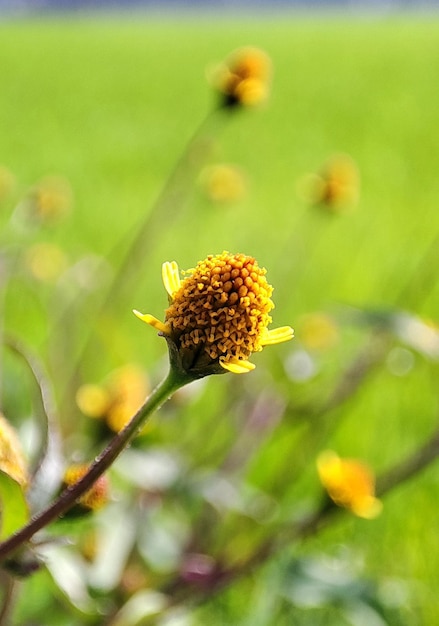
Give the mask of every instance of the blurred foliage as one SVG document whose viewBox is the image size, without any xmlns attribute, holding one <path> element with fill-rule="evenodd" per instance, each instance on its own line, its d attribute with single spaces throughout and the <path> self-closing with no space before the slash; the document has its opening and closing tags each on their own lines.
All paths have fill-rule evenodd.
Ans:
<svg viewBox="0 0 439 626">
<path fill-rule="evenodd" d="M 435 20 L 370 20 L 306 18 L 164 20 L 76 17 L 3 22 L 0 26 L 2 46 L 0 116 L 3 122 L 0 182 L 1 409 L 21 443 L 29 465 L 29 487 L 4 465 L 0 465 L 1 538 L 5 538 L 58 496 L 67 467 L 91 463 L 166 371 L 165 343 L 133 318 L 132 308 L 146 309 L 161 319 L 168 302 L 160 280 L 160 263 L 170 259 L 189 269 L 208 254 L 228 249 L 256 256 L 274 287 L 274 324 L 295 326 L 295 341 L 255 356 L 256 370 L 244 376 L 229 375 L 198 381 L 177 392 L 109 470 L 109 503 L 97 512 L 63 516 L 6 561 L 1 576 L 1 624 L 92 625 L 108 626 L 226 624 L 261 626 L 289 624 L 394 626 L 436 623 L 439 546 L 436 532 L 437 469 L 431 464 L 439 453 L 437 375 L 439 328 L 437 175 L 439 111 L 435 69 L 439 60 L 438 25 Z M 345 459 L 358 459 L 367 470 L 367 497 L 378 497 L 385 505 L 377 520 L 362 520 L 332 501 L 320 484 L 315 459 L 328 447 Z M 248 43 L 267 52 L 274 70 L 273 82 L 255 85 L 247 57 L 241 65 L 230 51 Z M 334 500 L 350 508 L 352 485 L 341 472 Z"/>
</svg>

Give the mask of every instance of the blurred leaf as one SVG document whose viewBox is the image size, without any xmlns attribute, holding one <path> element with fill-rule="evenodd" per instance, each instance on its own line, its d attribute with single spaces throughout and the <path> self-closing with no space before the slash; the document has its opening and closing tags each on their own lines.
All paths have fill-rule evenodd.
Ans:
<svg viewBox="0 0 439 626">
<path fill-rule="evenodd" d="M 50 494 L 54 492 L 59 483 L 60 468 L 62 460 L 60 437 L 58 425 L 59 421 L 52 385 L 41 359 L 37 355 L 25 342 L 9 334 L 3 338 L 5 344 L 13 354 L 19 357 L 26 367 L 31 378 L 34 387 L 33 410 L 34 421 L 27 426 L 33 429 L 31 434 L 33 441 L 37 442 L 33 454 L 34 458 L 33 479 L 27 496 L 31 509 L 36 504 L 39 508 L 50 499 Z"/>
<path fill-rule="evenodd" d="M 113 626 L 141 626 L 146 618 L 159 615 L 166 606 L 166 597 L 161 593 L 151 590 L 142 590 L 133 595 L 117 614 L 112 622 Z"/>
<path fill-rule="evenodd" d="M 401 342 L 429 359 L 439 360 L 439 327 L 431 321 L 405 311 L 393 310 L 369 310 L 351 309 L 347 314 L 347 319 L 357 324 L 364 325 L 392 334 L 397 339 Z"/>
<path fill-rule="evenodd" d="M 29 519 L 29 510 L 21 485 L 7 474 L 0 470 L 0 486 L 1 516 L 0 539 L 4 539 L 12 534 L 18 529 L 27 523 Z"/>
<path fill-rule="evenodd" d="M 89 585 L 101 593 L 106 593 L 118 587 L 124 570 L 135 543 L 137 527 L 140 519 L 133 511 L 128 509 L 120 501 L 106 507 L 104 515 L 99 516 L 97 528 L 96 556 L 88 570 Z"/>
<path fill-rule="evenodd" d="M 402 342 L 426 357 L 435 360 L 439 360 L 439 328 L 428 320 L 424 320 L 414 315 L 402 312 L 393 316 L 393 330 L 397 338 Z"/>
<path fill-rule="evenodd" d="M 74 607 L 85 614 L 93 614 L 97 608 L 88 591 L 86 571 L 86 564 L 79 554 L 68 547 L 58 546 L 48 546 L 44 553 L 47 568 L 58 588 L 72 605 Z"/>
<path fill-rule="evenodd" d="M 397 606 L 388 607 L 386 601 L 381 597 L 379 585 L 374 581 L 363 578 L 349 563 L 338 559 L 315 558 L 309 559 L 295 560 L 287 564 L 283 583 L 280 591 L 281 595 L 295 606 L 303 610 L 328 607 L 337 607 L 342 615 L 354 626 L 385 626 L 389 624 L 396 626 L 402 623 Z"/>
<path fill-rule="evenodd" d="M 142 489 L 153 491 L 162 491 L 170 488 L 176 481 L 179 476 L 182 472 L 182 462 L 175 451 L 157 447 L 149 447 L 147 451 L 143 450 L 130 449 L 117 461 L 117 472 L 131 483 Z"/>
</svg>

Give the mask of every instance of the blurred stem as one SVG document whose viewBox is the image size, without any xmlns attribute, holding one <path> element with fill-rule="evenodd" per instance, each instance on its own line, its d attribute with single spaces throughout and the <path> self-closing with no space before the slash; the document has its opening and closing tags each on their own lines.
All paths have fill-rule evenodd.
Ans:
<svg viewBox="0 0 439 626">
<path fill-rule="evenodd" d="M 333 515 L 342 511 L 325 494 L 323 500 L 318 508 L 306 515 L 295 523 L 279 528 L 277 532 L 271 533 L 268 537 L 258 548 L 252 556 L 235 570 L 232 567 L 229 571 L 230 574 L 237 574 L 240 576 L 251 571 L 256 567 L 264 564 L 266 560 L 274 554 L 286 549 L 287 546 L 294 542 L 302 540 L 317 533 L 329 520 Z"/>
<path fill-rule="evenodd" d="M 299 438 L 293 437 L 286 453 L 286 459 L 295 458 L 294 465 L 288 464 L 289 483 L 293 483 L 298 479 L 309 462 L 310 456 L 317 452 L 323 443 L 338 426 L 346 413 L 340 410 L 363 389 L 366 382 L 380 367 L 389 349 L 389 339 L 382 331 L 374 329 L 369 334 L 365 342 L 356 355 L 340 375 L 329 395 L 324 399 L 304 404 L 296 404 L 290 401 L 286 409 L 284 419 L 290 422 L 294 419 L 294 424 L 304 425 Z M 282 466 L 270 488 L 270 493 L 275 494 L 277 490 L 285 490 L 285 467 Z"/>
<path fill-rule="evenodd" d="M 329 498 L 325 497 L 325 499 L 318 508 L 292 526 L 281 529 L 276 533 L 272 533 L 261 545 L 248 561 L 235 570 L 231 569 L 223 579 L 239 576 L 253 570 L 256 566 L 261 565 L 272 555 L 289 543 L 307 538 L 320 530 L 337 514 L 346 513 L 346 510 L 335 505 Z M 439 457 L 439 425 L 424 443 L 408 456 L 385 472 L 377 478 L 376 495 L 381 497 L 393 489 L 417 475 Z"/>
<path fill-rule="evenodd" d="M 207 140 L 210 133 L 210 126 L 217 120 L 218 110 L 214 108 L 203 120 L 193 133 L 161 189 L 151 209 L 142 221 L 109 286 L 107 295 L 104 299 L 102 308 L 119 299 L 123 293 L 132 289 L 132 279 L 140 270 L 146 259 L 154 248 L 154 243 L 160 231 L 172 224 L 184 204 L 185 197 L 193 182 L 192 176 L 198 169 L 205 158 L 207 145 Z"/>
<path fill-rule="evenodd" d="M 419 310 L 421 303 L 427 298 L 437 281 L 437 269 L 439 254 L 439 234 L 437 234 L 423 255 L 418 264 L 399 293 L 396 298 L 396 305 L 408 309 L 415 307 Z"/>
<path fill-rule="evenodd" d="M 205 159 L 210 147 L 210 138 L 214 129 L 225 117 L 221 109 L 214 108 L 204 118 L 192 134 L 163 185 L 151 208 L 136 227 L 136 231 L 122 255 L 122 259 L 112 279 L 97 303 L 94 316 L 98 324 L 103 313 L 108 310 L 115 311 L 115 305 L 120 309 L 125 309 L 127 304 L 127 295 L 132 292 L 136 280 L 155 248 L 155 244 L 161 232 L 175 225 L 175 221 L 184 206 L 189 191 L 192 187 L 195 174 Z M 96 327 L 91 326 L 75 359 L 71 371 L 67 373 L 66 386 L 62 403 L 63 413 L 68 414 L 70 406 L 74 406 L 74 391 L 77 386 L 82 364 L 86 362 L 94 347 L 95 333 Z M 59 333 L 65 333 L 65 320 L 72 318 L 71 303 L 69 303 L 67 312 L 63 309 L 54 328 L 52 344 L 57 346 Z M 116 245 L 109 255 L 114 258 L 126 240 Z"/>
<path fill-rule="evenodd" d="M 6 289 L 5 286 L 0 284 L 0 344 L 3 344 L 4 331 L 5 309 L 5 293 Z M 3 387 L 4 371 L 3 358 L 0 358 L 0 405 L 3 406 Z"/>
<path fill-rule="evenodd" d="M 0 609 L 0 626 L 8 626 L 10 623 L 10 619 L 16 593 L 16 580 L 12 576 L 5 572 L 1 573 L 0 583 L 2 587 L 3 593 L 3 603 Z"/>
<path fill-rule="evenodd" d="M 12 269 L 16 261 L 15 256 L 10 254 L 9 250 L 2 248 L 0 251 L 0 345 L 2 345 L 4 340 L 5 330 L 6 302 L 7 292 L 11 275 L 13 270 Z M 4 378 L 4 365 L 2 355 L 0 355 L 0 406 L 3 406 Z"/>
<path fill-rule="evenodd" d="M 20 530 L 0 544 L 0 561 L 9 556 L 25 543 L 32 538 L 34 534 L 62 515 L 75 504 L 77 500 L 89 490 L 97 479 L 108 469 L 123 450 L 138 433 L 146 421 L 173 393 L 193 379 L 171 368 L 167 376 L 150 395 L 144 404 L 134 416 L 124 429 L 113 438 L 105 449 L 94 461 L 87 472 L 78 482 L 64 490 L 56 500 L 45 509 L 37 514 Z"/>
<path fill-rule="evenodd" d="M 376 491 L 378 496 L 383 495 L 397 486 L 410 479 L 419 473 L 439 457 L 439 426 L 431 435 L 426 442 L 405 459 L 397 463 L 378 478 Z"/>
<path fill-rule="evenodd" d="M 261 565 L 271 556 L 292 542 L 305 539 L 321 530 L 335 515 L 345 513 L 347 511 L 335 505 L 329 498 L 325 497 L 325 499 L 317 509 L 292 526 L 281 529 L 277 532 L 270 535 L 258 548 L 248 561 L 234 569 L 230 569 L 227 573 L 223 573 L 221 581 L 223 585 L 235 578 L 254 570 L 257 566 Z M 424 443 L 408 456 L 378 477 L 376 489 L 377 496 L 381 497 L 398 486 L 416 476 L 439 457 L 439 425 Z"/>
<path fill-rule="evenodd" d="M 291 543 L 302 540 L 318 532 L 329 520 L 332 516 L 343 511 L 332 502 L 325 494 L 323 500 L 319 506 L 296 522 L 287 525 L 283 524 L 272 530 L 265 540 L 261 542 L 252 555 L 245 561 L 229 567 L 223 567 L 220 560 L 211 574 L 210 580 L 202 587 L 195 590 L 191 586 L 191 598 L 195 604 L 200 604 L 207 598 L 212 596 L 242 577 L 249 574 L 253 574 L 256 568 L 263 566 L 272 556 L 285 550 Z M 188 582 L 181 578 L 177 578 L 164 589 L 170 599 L 168 607 L 176 605 L 188 597 Z"/>
<path fill-rule="evenodd" d="M 321 406 L 317 408 L 316 415 L 322 416 L 344 404 L 348 400 L 360 389 L 362 384 L 366 378 L 377 366 L 381 364 L 387 353 L 389 348 L 389 344 L 386 336 L 379 330 L 373 330 L 367 339 L 364 346 L 357 356 L 349 366 L 343 373 L 330 396 Z"/>
<path fill-rule="evenodd" d="M 244 563 L 224 569 L 219 563 L 210 583 L 196 594 L 195 602 L 200 603 L 207 597 L 211 596 L 243 576 L 254 572 L 256 568 L 263 566 L 269 558 L 279 553 L 294 542 L 304 540 L 320 531 L 333 519 L 347 513 L 346 509 L 337 506 L 325 495 L 323 500 L 317 508 L 293 524 L 283 525 L 279 528 L 273 530 Z M 439 425 L 428 439 L 411 454 L 378 477 L 376 490 L 377 496 L 381 497 L 396 487 L 417 475 L 439 457 Z M 187 593 L 187 584 L 183 581 L 178 579 L 166 590 L 171 592 L 172 598 L 171 605 L 179 602 Z"/>
</svg>

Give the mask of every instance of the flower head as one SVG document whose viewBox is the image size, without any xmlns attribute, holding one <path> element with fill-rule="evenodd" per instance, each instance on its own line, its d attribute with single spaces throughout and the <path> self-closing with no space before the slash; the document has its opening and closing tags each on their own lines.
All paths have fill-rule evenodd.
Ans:
<svg viewBox="0 0 439 626">
<path fill-rule="evenodd" d="M 311 204 L 318 205 L 327 211 L 334 213 L 340 213 L 352 207 L 358 202 L 360 186 L 360 179 L 357 165 L 349 155 L 345 154 L 335 154 L 324 165 L 319 173 L 307 176 L 302 185 L 305 197 Z"/>
<path fill-rule="evenodd" d="M 139 318 L 156 328 L 167 340 L 172 364 L 196 379 L 210 374 L 223 373 L 227 370 L 236 373 L 245 373 L 255 368 L 248 359 L 252 353 L 260 351 L 264 346 L 290 340 L 293 336 L 293 330 L 288 326 L 268 331 L 268 326 L 271 322 L 270 312 L 274 306 L 271 297 L 273 290 L 265 278 L 266 270 L 260 267 L 254 257 L 224 252 L 218 255 L 210 255 L 186 273 L 186 277 L 181 281 L 177 263 L 164 263 L 162 274 L 164 284 L 169 296 L 169 306 L 166 310 L 164 323 L 150 315 L 134 311 Z"/>
<path fill-rule="evenodd" d="M 82 513 L 87 513 L 99 510 L 107 503 L 109 486 L 108 479 L 105 475 L 101 475 L 96 481 L 91 488 L 78 499 L 76 510 L 72 510 L 73 514 Z M 90 467 L 86 464 L 75 464 L 68 467 L 65 472 L 63 478 L 63 487 L 70 487 L 80 480 L 88 471 Z"/>
<path fill-rule="evenodd" d="M 226 59 L 214 72 L 213 81 L 214 85 L 221 95 L 223 100 L 223 106 L 227 107 L 244 106 L 254 106 L 260 104 L 268 97 L 271 74 L 271 63 L 269 57 L 262 50 L 252 47 L 244 47 L 238 49 L 230 55 Z"/>
<path fill-rule="evenodd" d="M 27 225 L 53 225 L 68 214 L 72 205 L 72 192 L 70 184 L 66 179 L 58 176 L 48 176 L 37 183 L 34 187 L 30 189 L 27 195 L 19 205 L 19 216 Z"/>
<path fill-rule="evenodd" d="M 32 276 L 38 280 L 44 282 L 55 282 L 61 275 L 67 266 L 67 259 L 65 254 L 61 248 L 55 244 L 47 242 L 38 242 L 29 247 L 26 251 L 25 256 L 25 263 Z"/>
<path fill-rule="evenodd" d="M 245 197 L 247 189 L 247 181 L 242 171 L 238 167 L 223 163 L 209 166 L 203 169 L 200 176 L 200 183 L 206 195 L 211 201 L 224 204 L 234 202 L 240 200 Z"/>
<path fill-rule="evenodd" d="M 149 383 L 143 370 L 134 364 L 128 364 L 113 371 L 101 385 L 93 384 L 84 384 L 77 390 L 76 397 L 77 405 L 84 414 L 90 417 L 104 420 L 109 429 L 114 432 L 121 431 L 144 402 L 149 390 Z M 150 428 L 149 422 L 145 428 Z"/>
<path fill-rule="evenodd" d="M 331 499 L 339 506 L 347 508 L 358 516 L 370 519 L 376 517 L 381 512 L 382 506 L 381 501 L 375 497 L 375 482 L 373 474 L 367 466 L 358 460 L 350 459 L 342 459 L 332 451 L 325 451 L 319 455 L 317 462 L 318 473 L 321 481 Z"/>
</svg>

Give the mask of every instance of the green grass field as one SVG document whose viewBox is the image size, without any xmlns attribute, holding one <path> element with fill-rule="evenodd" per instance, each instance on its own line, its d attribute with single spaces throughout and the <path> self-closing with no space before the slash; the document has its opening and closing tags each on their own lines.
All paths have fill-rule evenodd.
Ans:
<svg viewBox="0 0 439 626">
<path fill-rule="evenodd" d="M 273 96 L 261 110 L 235 112 L 206 138 L 207 161 L 239 164 L 249 179 L 249 195 L 233 205 L 217 206 L 207 201 L 188 174 L 188 201 L 180 210 L 171 204 L 161 216 L 161 228 L 129 288 L 100 318 L 95 350 L 82 367 L 81 376 L 96 383 L 113 368 L 130 361 L 141 362 L 156 380 L 165 355 L 165 344 L 132 317 L 133 307 L 161 317 L 167 302 L 160 278 L 161 262 L 174 259 L 185 269 L 210 253 L 236 249 L 257 257 L 275 288 L 273 324 L 296 327 L 294 345 L 276 346 L 255 357 L 257 371 L 231 385 L 226 376 L 209 380 L 193 404 L 183 404 L 177 420 L 167 416 L 152 442 L 185 457 L 187 466 L 208 471 L 220 465 L 239 432 L 240 394 L 247 403 L 260 387 L 274 390 L 288 402 L 309 402 L 327 395 L 368 335 L 346 324 L 340 346 L 317 357 L 319 374 L 302 383 L 288 379 L 282 361 L 303 348 L 300 321 L 305 313 L 353 307 L 375 310 L 401 308 L 429 320 L 439 320 L 439 290 L 434 280 L 439 256 L 431 247 L 439 231 L 439 86 L 439 21 L 405 16 L 359 19 L 332 16 L 202 17 L 159 18 L 141 14 L 133 18 L 83 16 L 7 21 L 0 24 L 0 163 L 13 171 L 17 181 L 15 196 L 3 204 L 4 248 L 11 243 L 6 217 L 20 196 L 45 175 L 65 176 L 73 190 L 74 210 L 67 220 L 36 234 L 19 234 L 19 245 L 48 240 L 61 246 L 72 264 L 90 255 L 104 256 L 117 266 L 125 243 L 149 211 L 180 154 L 215 102 L 205 71 L 235 48 L 249 44 L 263 48 L 273 60 Z M 340 614 L 337 608 L 286 602 L 285 596 L 268 593 L 271 587 L 278 589 L 282 560 L 237 584 L 199 608 L 198 623 L 268 626 L 272 624 L 429 626 L 439 622 L 437 569 L 439 563 L 438 468 L 434 465 L 386 495 L 382 515 L 370 522 L 347 515 L 290 551 L 297 557 L 345 558 L 363 579 L 376 581 L 388 606 L 395 605 L 395 617 L 379 619 L 358 608 Z M 280 424 L 262 440 L 243 471 L 246 483 L 278 499 L 281 515 L 296 516 L 316 495 L 315 454 L 321 446 L 335 449 L 343 456 L 364 458 L 378 474 L 419 446 L 437 426 L 437 363 L 404 346 L 412 367 L 403 375 L 395 375 L 387 359 L 350 400 L 315 425 L 326 437 L 302 451 L 300 479 L 291 483 L 286 468 L 295 466 L 295 418 Z M 96 330 L 96 285 L 83 292 L 77 287 L 44 285 L 36 290 L 20 275 L 12 280 L 5 297 L 4 326 L 43 355 L 59 398 L 90 329 Z M 349 153 L 362 175 L 359 206 L 344 215 L 330 215 L 307 206 L 298 192 L 298 183 L 306 173 L 315 172 L 333 153 Z M 35 623 L 50 601 L 44 597 L 45 573 L 40 573 L 21 583 L 24 597 L 33 598 L 35 615 L 21 602 L 17 612 L 20 625 Z M 236 523 L 236 551 L 245 550 L 245 524 L 228 519 L 219 525 L 217 550 L 223 533 L 230 548 Z M 102 623 L 92 616 L 64 616 L 62 592 L 54 599 L 56 624 Z M 75 410 L 70 406 L 63 418 L 67 456 L 81 443 L 67 415 Z M 5 407 L 13 410 L 20 385 L 12 365 L 14 383 L 5 392 Z M 16 423 L 28 410 L 19 397 Z M 226 423 L 215 424 L 219 406 Z"/>
</svg>

